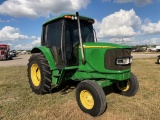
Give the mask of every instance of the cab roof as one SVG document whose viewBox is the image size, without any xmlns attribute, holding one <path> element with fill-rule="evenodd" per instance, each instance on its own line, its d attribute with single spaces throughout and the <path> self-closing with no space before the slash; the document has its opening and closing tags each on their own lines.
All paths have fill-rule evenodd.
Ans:
<svg viewBox="0 0 160 120">
<path fill-rule="evenodd" d="M 74 14 L 64 14 L 66 15 L 61 15 L 57 17 L 51 19 L 45 22 L 43 25 L 45 25 L 49 23 L 53 22 L 60 19 L 72 19 L 72 20 L 76 19 L 76 15 Z M 94 19 L 84 16 L 79 16 L 80 20 L 85 20 L 91 23 L 94 23 Z"/>
</svg>

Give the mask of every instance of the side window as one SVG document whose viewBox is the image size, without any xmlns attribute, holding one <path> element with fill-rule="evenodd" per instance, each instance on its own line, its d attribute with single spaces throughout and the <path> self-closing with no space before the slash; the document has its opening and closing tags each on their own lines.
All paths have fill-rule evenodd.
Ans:
<svg viewBox="0 0 160 120">
<path fill-rule="evenodd" d="M 92 24 L 89 24 L 85 22 L 82 22 L 81 24 L 81 28 L 82 38 L 83 42 L 94 42 L 94 37 Z"/>
<path fill-rule="evenodd" d="M 49 45 L 49 46 L 53 46 L 60 47 L 61 43 L 61 36 L 62 26 L 62 22 L 60 21 L 56 21 L 58 22 L 51 23 L 46 26 L 46 38 L 44 38 L 48 40 L 47 41 Z"/>
<path fill-rule="evenodd" d="M 45 46 L 48 46 L 47 37 L 47 26 L 43 26 L 42 30 L 43 28 L 41 38 L 42 39 L 41 44 Z"/>
<path fill-rule="evenodd" d="M 42 42 L 41 40 L 41 45 L 48 47 L 49 47 L 49 44 L 47 39 L 48 35 L 47 30 L 48 32 L 48 25 L 46 25 L 42 27 L 42 32 L 41 36 Z"/>
</svg>

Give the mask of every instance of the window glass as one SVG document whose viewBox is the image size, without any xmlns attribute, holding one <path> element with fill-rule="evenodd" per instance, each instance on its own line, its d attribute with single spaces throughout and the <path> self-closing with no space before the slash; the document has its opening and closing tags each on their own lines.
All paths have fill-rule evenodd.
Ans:
<svg viewBox="0 0 160 120">
<path fill-rule="evenodd" d="M 79 40 L 79 34 L 77 20 L 74 20 L 66 19 L 65 26 L 65 49 L 67 65 L 78 65 L 78 50 L 80 41 Z M 92 24 L 87 22 L 87 21 L 82 20 L 80 21 L 81 27 L 81 34 L 83 43 L 88 42 L 94 42 L 94 37 Z"/>
<path fill-rule="evenodd" d="M 46 35 L 48 35 L 44 38 L 48 40 L 47 41 L 49 45 L 49 46 L 53 46 L 60 47 L 61 41 L 61 36 L 62 26 L 62 22 L 60 21 L 56 21 L 53 23 L 51 23 L 46 26 Z"/>
<path fill-rule="evenodd" d="M 73 45 L 78 42 L 79 42 L 79 36 L 78 29 L 78 25 L 76 20 L 66 20 L 67 24 L 66 22 L 66 40 L 70 39 L 72 41 Z M 80 22 L 81 26 L 81 30 L 82 40 L 84 43 L 87 42 L 94 42 L 94 37 L 92 24 L 87 22 L 88 21 L 85 21 L 81 20 Z"/>
</svg>

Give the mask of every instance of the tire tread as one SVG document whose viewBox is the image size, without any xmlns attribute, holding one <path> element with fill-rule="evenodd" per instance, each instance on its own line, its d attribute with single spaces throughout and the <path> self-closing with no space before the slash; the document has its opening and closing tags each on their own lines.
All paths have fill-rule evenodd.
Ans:
<svg viewBox="0 0 160 120">
<path fill-rule="evenodd" d="M 30 82 L 30 87 L 31 87 L 33 92 L 37 94 L 47 94 L 51 92 L 51 79 L 52 81 L 51 77 L 51 75 L 52 77 L 51 72 L 48 62 L 45 57 L 42 53 L 37 53 L 39 54 L 33 54 L 29 59 L 29 63 L 27 64 L 28 68 L 27 70 L 28 74 L 29 84 Z M 30 68 L 32 64 L 32 62 L 36 62 L 40 68 L 41 72 L 41 76 L 43 76 L 43 78 L 41 78 L 41 82 L 39 88 L 37 89 L 32 83 L 31 77 L 30 74 Z"/>
</svg>

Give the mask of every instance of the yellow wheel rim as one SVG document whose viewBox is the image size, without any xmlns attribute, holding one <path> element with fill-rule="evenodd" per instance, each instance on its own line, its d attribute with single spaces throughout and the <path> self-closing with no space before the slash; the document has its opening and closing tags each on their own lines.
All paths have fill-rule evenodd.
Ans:
<svg viewBox="0 0 160 120">
<path fill-rule="evenodd" d="M 32 64 L 31 69 L 31 76 L 32 82 L 35 86 L 39 86 L 41 81 L 41 75 L 40 70 L 37 64 Z"/>
<path fill-rule="evenodd" d="M 92 95 L 89 91 L 85 90 L 82 90 L 80 93 L 80 100 L 83 106 L 87 109 L 92 109 L 94 105 L 94 100 Z"/>
<path fill-rule="evenodd" d="M 130 86 L 130 84 L 128 80 L 120 82 L 117 83 L 118 89 L 120 89 L 121 91 L 125 91 L 124 92 L 129 90 Z"/>
</svg>

